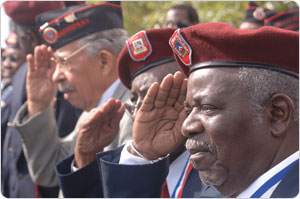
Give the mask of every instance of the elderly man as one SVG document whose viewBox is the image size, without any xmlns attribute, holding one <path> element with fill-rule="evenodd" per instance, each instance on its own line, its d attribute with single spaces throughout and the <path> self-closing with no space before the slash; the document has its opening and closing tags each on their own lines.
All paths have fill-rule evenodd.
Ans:
<svg viewBox="0 0 300 199">
<path fill-rule="evenodd" d="M 57 197 L 57 192 L 58 188 L 51 189 L 35 186 L 29 174 L 26 160 L 22 148 L 21 138 L 16 129 L 12 127 L 13 120 L 18 110 L 26 100 L 26 83 L 27 63 L 25 62 L 15 73 L 11 85 L 13 89 L 9 98 L 6 102 L 7 114 L 1 116 L 1 124 L 8 124 L 3 142 L 2 151 L 3 156 L 2 158 L 1 187 L 3 195 L 7 197 Z M 36 26 L 35 17 L 39 14 L 51 10 L 59 9 L 64 7 L 64 2 L 58 2 L 26 1 L 8 1 L 3 3 L 3 7 L 6 13 L 11 19 L 11 30 L 16 34 L 20 48 L 27 54 L 33 52 L 36 45 L 42 44 L 42 39 L 38 32 L 38 27 Z M 58 128 L 60 129 L 59 135 L 62 136 L 71 131 L 74 127 L 79 115 L 75 114 L 79 111 L 72 106 L 65 100 L 60 98 L 61 93 L 58 92 L 56 96 L 58 100 L 53 105 L 53 107 L 56 111 L 55 118 L 57 121 Z M 73 114 L 67 118 L 66 115 L 71 113 Z"/>
<path fill-rule="evenodd" d="M 170 39 L 170 44 L 174 51 L 178 63 L 184 74 L 188 76 L 187 93 L 185 104 L 185 109 L 188 115 L 182 126 L 182 134 L 188 138 L 186 145 L 191 154 L 190 160 L 199 173 L 200 178 L 205 184 L 215 186 L 222 194 L 232 197 L 293 197 L 298 194 L 299 184 L 298 161 L 299 157 L 298 112 L 298 78 L 299 56 L 299 35 L 294 32 L 268 27 L 248 31 L 235 29 L 224 23 L 208 23 L 181 30 L 177 30 Z M 133 128 L 134 146 L 137 151 L 150 161 L 164 156 L 171 151 L 172 144 L 164 145 L 157 139 L 160 131 L 155 131 L 154 126 L 171 129 L 175 119 L 167 119 L 172 107 L 168 106 L 168 102 L 172 96 L 170 91 L 176 82 L 176 77 L 167 76 L 159 88 L 156 83 L 150 88 L 137 116 Z M 179 131 L 171 131 L 167 136 L 170 144 L 172 138 L 180 139 Z M 147 146 L 144 141 L 150 138 L 152 140 Z M 141 139 L 141 131 L 146 136 Z M 179 110 L 176 105 L 173 110 Z M 163 112 L 159 115 L 154 113 Z M 155 119 L 150 115 L 155 115 Z"/>
<path fill-rule="evenodd" d="M 228 23 L 207 23 L 175 31 L 170 40 L 170 44 L 175 54 L 176 60 L 181 69 L 189 78 L 187 84 L 180 73 L 166 76 L 160 85 L 156 82 L 150 87 L 136 116 L 133 127 L 133 141 L 128 149 L 131 154 L 138 156 L 149 163 L 144 165 L 120 165 L 116 168 L 115 160 L 118 151 L 98 154 L 100 171 L 109 171 L 102 175 L 102 186 L 118 187 L 118 193 L 126 193 L 126 196 L 138 196 L 146 192 L 148 197 L 158 197 L 163 183 L 168 172 L 168 161 L 167 154 L 171 153 L 185 139 L 181 134 L 178 126 L 183 110 L 183 102 L 188 115 L 183 124 L 181 130 L 183 134 L 187 138 L 186 147 L 191 153 L 190 161 L 197 170 L 203 183 L 217 188 L 221 193 L 230 197 L 248 198 L 253 197 L 294 197 L 298 194 L 299 186 L 299 170 L 298 97 L 299 35 L 294 32 L 271 27 L 263 27 L 257 30 L 241 30 L 232 28 Z"/>
<path fill-rule="evenodd" d="M 22 137 L 27 159 L 31 162 L 30 169 L 33 179 L 39 184 L 46 186 L 58 185 L 54 170 L 57 162 L 74 153 L 74 149 L 78 131 L 88 131 L 92 125 L 84 124 L 85 119 L 89 119 L 88 112 L 105 103 L 110 96 L 125 102 L 128 98 L 129 92 L 119 81 L 115 67 L 118 55 L 126 41 L 127 34 L 123 27 L 121 5 L 113 3 L 103 3 L 94 5 L 80 5 L 45 13 L 38 16 L 36 20 L 40 26 L 40 31 L 45 41 L 50 47 L 43 45 L 35 48 L 34 56 L 30 55 L 26 57 L 30 67 L 27 76 L 27 92 L 28 100 L 19 111 L 15 120 L 15 124 Z M 51 105 L 57 85 L 59 91 L 64 92 L 64 96 L 73 106 L 86 110 L 79 119 L 74 131 L 61 141 L 56 135 L 58 130 L 54 120 Z M 78 157 L 77 164 L 85 165 L 86 161 L 95 159 L 95 153 L 104 149 L 94 148 L 99 140 L 93 140 L 87 135 L 80 138 L 89 146 L 89 154 L 94 154 L 90 157 L 86 156 L 87 151 L 77 151 Z M 119 145 L 131 136 L 131 127 L 130 118 L 124 120 L 123 133 L 109 146 L 113 148 Z M 118 133 L 119 125 L 114 125 L 117 130 L 115 134 L 103 135 L 101 129 L 93 129 L 108 146 Z M 28 111 L 28 120 L 24 119 Z"/>
<path fill-rule="evenodd" d="M 125 104 L 125 108 L 132 116 L 134 121 L 138 109 L 142 103 L 149 87 L 155 82 L 161 82 L 165 75 L 174 73 L 179 70 L 176 63 L 171 49 L 168 43 L 170 37 L 176 29 L 174 28 L 166 28 L 162 29 L 148 29 L 137 33 L 128 39 L 119 56 L 117 67 L 120 80 L 127 88 L 131 89 L 130 99 L 132 104 Z M 170 155 L 170 171 L 165 183 L 161 197 L 190 197 L 194 196 L 203 197 L 223 197 L 212 187 L 208 187 L 201 183 L 198 177 L 198 173 L 189 163 L 189 154 L 185 149 L 183 143 Z M 70 157 L 59 164 L 57 171 L 65 197 L 125 197 L 122 193 L 114 190 L 114 187 L 101 186 L 101 177 L 97 175 L 98 171 L 96 160 L 79 171 L 72 172 L 71 167 L 74 157 Z M 120 164 L 124 163 L 123 160 L 130 164 L 143 163 L 141 159 L 127 152 L 127 148 L 131 142 L 128 142 L 123 149 Z M 109 102 L 102 107 L 104 112 L 94 114 L 102 114 L 104 118 L 114 117 L 113 114 L 107 114 L 112 107 L 113 102 Z M 196 192 L 191 190 L 191 184 L 197 188 Z M 184 118 L 184 112 L 182 118 L 178 123 L 180 127 Z M 140 197 L 147 197 L 149 193 L 145 193 Z M 104 170 L 102 174 L 109 172 Z M 77 155 L 75 152 L 75 160 Z"/>
</svg>

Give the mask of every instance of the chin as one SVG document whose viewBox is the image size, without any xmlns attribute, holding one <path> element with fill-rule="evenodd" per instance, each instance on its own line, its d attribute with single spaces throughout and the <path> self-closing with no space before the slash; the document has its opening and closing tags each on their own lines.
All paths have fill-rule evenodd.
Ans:
<svg viewBox="0 0 300 199">
<path fill-rule="evenodd" d="M 203 170 L 199 171 L 199 176 L 201 180 L 205 185 L 218 187 L 223 185 L 225 183 L 228 176 L 228 172 L 226 168 L 223 166 L 214 164 L 211 168 L 207 170 Z"/>
</svg>

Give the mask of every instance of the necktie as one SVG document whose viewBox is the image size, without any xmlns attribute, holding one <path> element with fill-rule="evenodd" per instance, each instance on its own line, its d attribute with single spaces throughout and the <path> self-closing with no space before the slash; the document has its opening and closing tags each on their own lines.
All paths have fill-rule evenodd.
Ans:
<svg viewBox="0 0 300 199">
<path fill-rule="evenodd" d="M 162 187 L 161 198 L 169 198 L 170 197 L 167 184 L 167 181 L 165 181 Z"/>
</svg>

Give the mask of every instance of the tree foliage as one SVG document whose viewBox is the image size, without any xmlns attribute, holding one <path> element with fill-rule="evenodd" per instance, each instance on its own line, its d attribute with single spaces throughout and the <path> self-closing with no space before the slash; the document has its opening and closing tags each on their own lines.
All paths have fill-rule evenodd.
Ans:
<svg viewBox="0 0 300 199">
<path fill-rule="evenodd" d="M 248 1 L 122 1 L 123 14 L 124 18 L 124 24 L 125 28 L 128 32 L 130 36 L 131 35 L 143 29 L 145 29 L 157 27 L 161 27 L 165 19 L 166 13 L 169 7 L 175 4 L 182 3 L 186 3 L 191 5 L 197 10 L 200 19 L 200 23 L 211 22 L 227 22 L 231 24 L 236 27 L 238 27 L 242 21 L 244 17 L 246 8 L 248 4 Z M 275 11 L 280 12 L 292 7 L 298 6 L 296 2 L 292 1 L 255 1 L 259 6 L 270 9 Z M 89 1 L 95 3 L 99 3 L 99 1 Z"/>
</svg>

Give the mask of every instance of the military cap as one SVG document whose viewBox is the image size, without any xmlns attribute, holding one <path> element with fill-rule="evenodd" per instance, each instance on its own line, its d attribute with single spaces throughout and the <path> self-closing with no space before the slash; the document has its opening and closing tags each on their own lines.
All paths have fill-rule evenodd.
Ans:
<svg viewBox="0 0 300 199">
<path fill-rule="evenodd" d="M 258 6 L 255 2 L 251 1 L 250 1 L 248 6 L 246 8 L 245 16 L 243 20 L 243 22 L 251 22 L 260 25 L 264 25 L 264 20 L 266 12 L 269 12 L 270 10 L 262 8 L 263 7 Z"/>
<path fill-rule="evenodd" d="M 63 1 L 7 1 L 2 4 L 7 15 L 15 22 L 24 25 L 35 25 L 35 17 L 40 14 L 47 11 L 52 10 L 60 9 L 64 7 L 64 5 L 65 5 Z"/>
<path fill-rule="evenodd" d="M 121 7 L 119 2 L 105 2 L 101 3 L 92 5 L 77 5 L 68 7 L 60 10 L 50 11 L 37 16 L 36 21 L 40 28 L 39 32 L 41 33 L 45 43 L 50 46 L 55 50 L 71 42 L 80 38 L 96 32 L 107 30 L 115 28 L 123 28 L 123 19 Z"/>
<path fill-rule="evenodd" d="M 169 43 L 173 50 L 177 63 L 181 69 L 187 76 L 194 71 L 202 68 L 223 67 L 242 67 L 261 68 L 278 71 L 292 76 L 298 78 L 299 66 L 299 35 L 297 32 L 266 26 L 260 28 L 255 30 L 244 30 L 236 29 L 226 23 L 217 22 L 213 23 L 206 23 L 176 30 L 170 39 Z"/>
<path fill-rule="evenodd" d="M 177 28 L 160 28 L 158 29 L 150 29 L 141 31 L 137 33 L 131 37 L 126 41 L 126 44 L 119 55 L 117 63 L 117 69 L 119 77 L 121 81 L 126 87 L 130 89 L 132 80 L 137 76 L 142 73 L 154 67 L 173 61 L 175 61 L 172 50 L 168 43 L 169 39 L 173 33 Z"/>
<path fill-rule="evenodd" d="M 19 45 L 17 36 L 14 32 L 10 32 L 8 36 L 5 40 L 5 42 L 7 46 L 7 48 L 19 48 Z"/>
<path fill-rule="evenodd" d="M 285 11 L 279 13 L 275 12 L 271 12 L 267 14 L 265 19 L 264 21 L 264 25 L 269 26 L 274 26 L 279 28 L 283 28 L 289 30 L 299 31 L 299 8 L 297 7 L 293 8 L 291 8 Z"/>
</svg>

